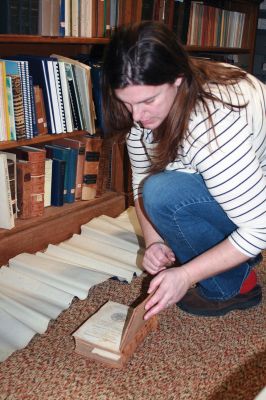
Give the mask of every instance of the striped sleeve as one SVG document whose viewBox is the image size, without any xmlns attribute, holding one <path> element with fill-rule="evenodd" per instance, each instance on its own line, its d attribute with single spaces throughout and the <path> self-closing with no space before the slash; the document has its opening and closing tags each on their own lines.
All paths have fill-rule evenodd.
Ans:
<svg viewBox="0 0 266 400">
<path fill-rule="evenodd" d="M 151 132 L 138 127 L 133 127 L 129 133 L 126 141 L 128 153 L 131 165 L 132 175 L 132 184 L 134 199 L 142 195 L 142 191 L 143 181 L 148 174 L 148 170 L 151 164 L 149 156 L 147 150 L 148 145 L 147 140 L 150 133 L 151 136 Z M 149 146 L 152 147 L 152 145 Z"/>
<path fill-rule="evenodd" d="M 241 252 L 252 258 L 266 247 L 266 174 L 262 164 L 265 163 L 265 136 L 266 132 L 265 115 L 265 103 L 261 97 L 260 106 L 253 110 L 252 105 L 240 111 L 234 111 L 227 108 L 218 109 L 212 108 L 212 117 L 215 129 L 215 137 L 211 131 L 207 120 L 202 120 L 195 124 L 190 133 L 190 147 L 187 151 L 190 155 L 190 160 L 194 167 L 202 176 L 211 194 L 238 228 L 232 233 L 228 240 Z M 253 120 L 256 116 L 259 121 L 264 121 L 255 130 Z"/>
</svg>

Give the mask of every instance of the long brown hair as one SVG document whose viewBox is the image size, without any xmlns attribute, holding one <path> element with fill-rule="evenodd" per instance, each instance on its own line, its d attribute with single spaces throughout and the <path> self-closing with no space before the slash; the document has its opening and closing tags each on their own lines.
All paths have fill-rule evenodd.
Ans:
<svg viewBox="0 0 266 400">
<path fill-rule="evenodd" d="M 103 66 L 102 86 L 103 96 L 103 108 L 106 131 L 124 138 L 130 130 L 134 123 L 131 115 L 124 105 L 115 95 L 115 90 L 127 87 L 129 85 L 161 85 L 166 83 L 173 84 L 178 77 L 183 78 L 178 90 L 175 100 L 168 115 L 161 125 L 153 131 L 154 139 L 157 144 L 153 160 L 151 171 L 163 170 L 169 162 L 173 162 L 176 156 L 176 152 L 179 144 L 187 131 L 190 115 L 199 99 L 208 111 L 207 99 L 222 101 L 204 89 L 206 83 L 211 83 L 227 85 L 237 82 L 242 79 L 247 79 L 246 72 L 234 67 L 230 67 L 207 60 L 191 58 L 177 39 L 176 35 L 163 24 L 151 21 L 147 21 L 127 27 L 122 27 L 115 33 L 106 49 Z M 240 107 L 237 105 L 226 103 L 227 107 Z"/>
</svg>

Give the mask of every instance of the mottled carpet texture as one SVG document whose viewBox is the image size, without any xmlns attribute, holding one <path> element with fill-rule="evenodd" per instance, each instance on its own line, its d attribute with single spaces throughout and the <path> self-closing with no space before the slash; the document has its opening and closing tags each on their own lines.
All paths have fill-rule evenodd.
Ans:
<svg viewBox="0 0 266 400">
<path fill-rule="evenodd" d="M 0 365 L 0 399 L 41 400 L 52 399 L 56 400 L 81 399 L 118 400 L 122 399 L 143 400 L 183 399 L 196 400 L 252 400 L 266 384 L 266 260 L 257 268 L 259 280 L 263 288 L 263 300 L 262 304 L 248 311 L 234 311 L 224 317 L 208 318 L 189 316 L 174 305 L 159 315 L 160 326 L 159 330 L 150 334 L 136 352 L 123 371 L 106 367 L 96 362 L 88 361 L 74 352 L 74 340 L 70 334 L 102 304 L 109 299 L 120 303 L 131 304 L 140 294 L 146 284 L 145 279 L 137 278 L 129 285 L 111 280 L 95 287 L 91 290 L 87 299 L 83 301 L 74 300 L 70 308 L 62 313 L 57 320 L 51 322 L 45 334 L 35 336 L 26 348 L 13 353 L 7 360 Z"/>
</svg>

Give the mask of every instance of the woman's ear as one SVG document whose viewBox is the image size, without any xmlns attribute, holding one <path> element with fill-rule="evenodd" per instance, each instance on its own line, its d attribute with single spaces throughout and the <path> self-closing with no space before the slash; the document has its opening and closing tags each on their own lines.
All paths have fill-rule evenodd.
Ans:
<svg viewBox="0 0 266 400">
<path fill-rule="evenodd" d="M 177 87 L 179 87 L 183 79 L 182 77 L 179 77 L 175 80 L 174 85 Z"/>
</svg>

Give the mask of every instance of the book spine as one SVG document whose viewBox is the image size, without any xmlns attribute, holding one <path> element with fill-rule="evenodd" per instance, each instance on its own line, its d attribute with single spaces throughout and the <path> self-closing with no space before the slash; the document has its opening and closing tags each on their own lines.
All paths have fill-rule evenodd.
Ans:
<svg viewBox="0 0 266 400">
<path fill-rule="evenodd" d="M 60 74 L 59 69 L 59 65 L 58 61 L 53 61 L 53 64 L 55 79 L 56 90 L 57 94 L 59 107 L 59 111 L 62 129 L 62 131 L 64 134 L 67 130 L 66 121 L 65 110 L 64 106 L 62 90 Z"/>
<path fill-rule="evenodd" d="M 12 76 L 11 79 L 12 79 L 13 99 L 14 114 L 16 134 L 17 140 L 21 140 L 26 138 L 26 135 L 25 131 L 26 129 L 25 125 L 25 121 L 23 105 L 23 99 L 21 85 L 21 80 L 19 76 Z"/>
<path fill-rule="evenodd" d="M 84 138 L 86 141 L 86 147 L 84 165 L 83 175 L 82 190 L 82 200 L 88 200 L 92 199 L 96 197 L 97 187 L 97 179 L 99 167 L 100 156 L 102 148 L 102 139 L 97 137 L 88 137 L 87 134 Z"/>
<path fill-rule="evenodd" d="M 6 76 L 6 82 L 7 96 L 8 108 L 8 112 L 10 131 L 10 140 L 16 140 L 16 133 L 15 120 L 14 109 L 13 94 L 12 83 L 12 79 L 10 76 Z"/>
<path fill-rule="evenodd" d="M 28 63 L 24 61 L 17 61 L 19 73 L 20 73 L 22 90 L 23 100 L 23 105 L 25 120 L 26 132 L 26 136 L 27 138 L 31 138 L 33 137 L 32 124 L 31 103 L 30 88 L 29 80 Z"/>
<path fill-rule="evenodd" d="M 24 148 L 23 146 L 17 148 L 16 152 L 18 152 L 18 157 L 22 159 L 26 160 L 30 162 L 31 174 L 31 217 L 34 217 L 43 215 L 44 209 L 44 193 L 45 171 L 45 159 L 46 153 L 42 150 L 38 151 L 34 151 L 28 150 L 26 146 Z"/>
<path fill-rule="evenodd" d="M 14 218 L 15 218 L 17 214 L 17 210 L 16 208 L 17 204 L 16 191 L 15 172 L 15 163 L 13 160 L 9 160 L 8 158 L 7 163 L 8 171 L 10 190 L 11 198 L 12 210 Z"/>
<path fill-rule="evenodd" d="M 16 165 L 17 169 L 17 188 L 18 210 L 18 217 L 22 219 L 26 219 L 31 217 L 31 168 L 29 162 L 17 161 Z"/>
<path fill-rule="evenodd" d="M 64 203 L 64 190 L 65 170 L 66 164 L 65 160 L 53 159 L 52 164 L 52 179 L 51 200 L 51 205 L 54 206 L 62 206 Z"/>
<path fill-rule="evenodd" d="M 46 116 L 43 97 L 42 90 L 39 86 L 34 86 L 35 108 L 36 106 L 36 118 L 37 122 L 38 136 L 43 135 L 48 133 L 47 127 Z"/>
<path fill-rule="evenodd" d="M 45 175 L 44 194 L 44 207 L 47 207 L 51 205 L 51 194 L 52 176 L 52 160 L 47 158 L 45 161 Z"/>
<path fill-rule="evenodd" d="M 60 0 L 60 7 L 59 24 L 59 35 L 62 37 L 66 36 L 65 35 L 65 28 L 66 24 L 65 17 L 65 0 Z"/>
<path fill-rule="evenodd" d="M 31 102 L 32 118 L 32 135 L 34 136 L 38 136 L 39 132 L 38 131 L 37 121 L 36 110 L 36 103 L 34 94 L 33 81 L 32 76 L 29 76 L 30 97 Z"/>
<path fill-rule="evenodd" d="M 80 200 L 82 196 L 82 189 L 83 175 L 85 156 L 85 145 L 79 148 L 77 163 L 76 182 L 75 200 Z"/>
<path fill-rule="evenodd" d="M 69 158 L 69 162 L 67 166 L 68 170 L 67 173 L 68 177 L 67 184 L 67 194 L 66 199 L 65 199 L 67 203 L 71 203 L 75 201 L 76 178 L 77 165 L 78 151 L 77 149 L 71 148 L 70 147 Z"/>
<path fill-rule="evenodd" d="M 10 229 L 14 227 L 14 216 L 12 206 L 12 202 L 10 186 L 9 180 L 8 165 L 6 155 L 0 155 L 0 198 L 1 202 L 0 225 L 1 228 Z"/>
</svg>

